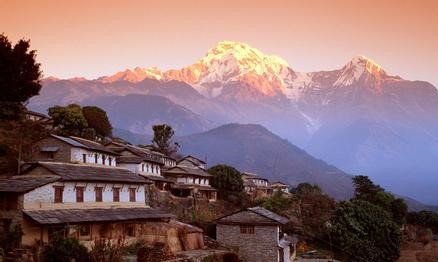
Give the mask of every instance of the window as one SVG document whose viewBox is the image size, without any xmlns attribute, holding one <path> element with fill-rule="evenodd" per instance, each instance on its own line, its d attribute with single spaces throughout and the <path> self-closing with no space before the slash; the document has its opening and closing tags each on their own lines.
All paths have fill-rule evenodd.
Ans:
<svg viewBox="0 0 438 262">
<path fill-rule="evenodd" d="M 112 159 L 113 158 L 109 157 L 109 166 L 112 166 Z"/>
<path fill-rule="evenodd" d="M 102 164 L 105 165 L 105 155 L 102 154 Z"/>
<path fill-rule="evenodd" d="M 101 187 L 95 187 L 95 192 L 96 202 L 102 202 L 103 188 Z"/>
<path fill-rule="evenodd" d="M 142 164 L 142 172 L 144 172 L 144 166 L 146 165 Z"/>
<path fill-rule="evenodd" d="M 51 160 L 55 159 L 54 158 L 54 152 L 47 152 L 47 158 Z"/>
<path fill-rule="evenodd" d="M 131 237 L 135 237 L 135 225 L 131 224 L 125 224 L 125 233 L 126 235 Z"/>
<path fill-rule="evenodd" d="M 76 187 L 76 202 L 84 202 L 84 187 Z"/>
<path fill-rule="evenodd" d="M 55 194 L 54 197 L 54 202 L 57 203 L 62 203 L 63 201 L 63 191 L 64 187 L 62 186 L 54 186 L 54 191 L 55 189 L 54 194 Z"/>
<path fill-rule="evenodd" d="M 119 202 L 120 200 L 120 188 L 113 188 L 113 202 Z"/>
<path fill-rule="evenodd" d="M 83 163 L 86 163 L 86 154 L 82 154 L 82 157 Z"/>
<path fill-rule="evenodd" d="M 98 161 L 98 156 L 99 155 L 95 154 L 95 162 L 97 165 Z"/>
<path fill-rule="evenodd" d="M 254 234 L 254 226 L 248 225 L 241 225 L 240 228 L 240 233 L 243 234 Z"/>
<path fill-rule="evenodd" d="M 130 202 L 136 202 L 136 189 L 134 188 L 129 188 L 129 196 Z"/>
<path fill-rule="evenodd" d="M 91 231 L 90 225 L 83 225 L 81 226 L 80 227 L 79 232 L 80 236 L 89 236 Z"/>
</svg>

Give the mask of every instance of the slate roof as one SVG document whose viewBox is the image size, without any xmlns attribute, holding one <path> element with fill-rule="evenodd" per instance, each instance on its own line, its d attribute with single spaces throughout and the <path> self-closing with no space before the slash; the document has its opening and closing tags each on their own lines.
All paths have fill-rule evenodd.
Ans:
<svg viewBox="0 0 438 262">
<path fill-rule="evenodd" d="M 150 180 L 155 181 L 160 181 L 170 183 L 176 183 L 173 180 L 167 179 L 161 176 L 155 175 L 141 175 L 141 176 L 145 177 Z"/>
<path fill-rule="evenodd" d="M 178 165 L 173 167 L 172 167 L 164 171 L 165 173 L 165 175 L 171 175 L 169 176 L 176 175 L 190 175 L 202 177 L 211 177 L 213 176 L 200 168 L 192 168 Z"/>
<path fill-rule="evenodd" d="M 266 209 L 261 207 L 253 207 L 251 208 L 247 208 L 222 217 L 215 220 L 217 223 L 230 224 L 250 224 L 271 225 L 276 225 L 280 224 L 283 225 L 288 223 L 289 219 L 281 216 Z M 242 212 L 252 212 L 258 215 L 256 217 L 245 214 L 243 215 L 236 215 Z"/>
<path fill-rule="evenodd" d="M 143 162 L 143 158 L 138 156 L 122 156 L 124 155 L 116 157 L 117 163 L 128 163 L 139 164 Z"/>
<path fill-rule="evenodd" d="M 197 184 L 177 184 L 179 183 L 172 185 L 172 188 L 178 188 L 183 189 L 198 188 L 199 190 L 206 191 L 217 191 L 216 189 L 210 186 L 201 185 Z"/>
<path fill-rule="evenodd" d="M 39 187 L 50 183 L 59 180 L 59 178 L 55 177 L 42 177 L 38 178 L 32 177 L 11 177 L 13 178 L 4 179 L 0 179 L 0 192 L 26 193 L 27 192 Z"/>
<path fill-rule="evenodd" d="M 69 209 L 47 210 L 24 210 L 23 212 L 33 220 L 38 223 L 44 225 L 64 224 L 71 223 L 98 222 L 113 221 L 143 220 L 169 219 L 174 217 L 173 215 L 157 209 L 149 208 L 112 208 L 110 209 L 99 208 L 95 209 Z"/>
<path fill-rule="evenodd" d="M 81 138 L 70 136 L 72 137 L 67 137 L 59 136 L 51 134 L 50 136 L 60 140 L 74 147 L 82 148 L 106 153 L 114 155 L 119 155 L 115 152 L 107 149 L 107 148 L 100 144 L 96 142 Z"/>
<path fill-rule="evenodd" d="M 281 224 L 287 224 L 289 221 L 289 219 L 285 217 L 279 215 L 266 209 L 262 207 L 253 207 L 247 209 L 249 210 L 256 213 L 260 215 L 268 218 L 277 222 Z"/>
<path fill-rule="evenodd" d="M 77 164 L 64 163 L 50 162 L 37 162 L 29 169 L 25 172 L 30 172 L 33 168 L 39 165 L 45 168 L 50 171 L 56 175 L 60 176 L 62 181 L 94 181 L 111 182 L 132 183 L 143 184 L 152 182 L 147 179 L 142 177 L 124 168 L 112 167 Z"/>
<path fill-rule="evenodd" d="M 244 179 L 248 178 L 246 179 L 259 179 L 267 181 L 269 180 L 265 178 L 255 174 L 253 173 L 245 172 L 243 173 L 242 174 L 242 178 Z"/>
<path fill-rule="evenodd" d="M 119 153 L 125 150 L 126 150 L 137 156 L 142 158 L 145 161 L 153 162 L 162 165 L 164 165 L 161 154 L 154 152 L 153 152 L 148 149 L 140 147 L 127 144 L 124 144 L 113 142 L 106 147 L 109 148 L 114 151 Z M 122 161 L 124 160 L 122 157 Z"/>
<path fill-rule="evenodd" d="M 202 160 L 191 155 L 188 155 L 178 161 L 177 163 L 181 163 L 179 162 L 186 160 L 192 162 L 194 165 L 199 166 L 204 165 L 207 163 Z"/>
</svg>

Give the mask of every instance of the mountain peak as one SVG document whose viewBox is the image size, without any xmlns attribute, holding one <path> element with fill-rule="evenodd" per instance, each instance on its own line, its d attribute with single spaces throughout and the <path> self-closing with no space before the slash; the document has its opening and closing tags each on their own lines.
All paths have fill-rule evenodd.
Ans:
<svg viewBox="0 0 438 262">
<path fill-rule="evenodd" d="M 108 83 L 125 80 L 126 81 L 134 83 L 140 82 L 147 78 L 150 79 L 161 80 L 162 78 L 162 73 L 158 68 L 154 67 L 135 67 L 133 70 L 129 69 L 127 69 L 123 71 L 118 72 L 111 76 L 107 76 L 98 78 L 97 80 L 104 83 Z"/>
<path fill-rule="evenodd" d="M 371 80 L 377 84 L 377 86 L 380 86 L 380 82 L 386 75 L 386 73 L 381 66 L 368 57 L 361 55 L 352 58 L 341 70 L 340 76 L 337 80 L 334 85 L 337 86 L 348 86 L 353 84 L 357 82 L 361 79 L 367 81 Z"/>
</svg>

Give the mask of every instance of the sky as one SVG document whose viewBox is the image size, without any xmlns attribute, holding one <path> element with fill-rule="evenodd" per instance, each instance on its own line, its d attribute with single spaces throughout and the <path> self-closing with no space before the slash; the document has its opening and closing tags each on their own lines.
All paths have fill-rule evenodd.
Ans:
<svg viewBox="0 0 438 262">
<path fill-rule="evenodd" d="M 190 65 L 200 58 L 219 41 L 230 40 L 244 42 L 268 54 L 280 56 L 288 62 L 293 70 L 306 72 L 341 68 L 355 55 L 365 55 L 378 63 L 389 73 L 411 80 L 426 80 L 438 87 L 438 1 L 434 0 L 268 0 L 164 0 L 157 1 L 134 0 L 0 0 L 0 30 L 14 42 L 22 38 L 31 40 L 31 47 L 36 50 L 45 77 L 52 76 L 63 78 L 81 76 L 92 79 L 137 66 L 155 66 L 163 70 Z"/>
</svg>

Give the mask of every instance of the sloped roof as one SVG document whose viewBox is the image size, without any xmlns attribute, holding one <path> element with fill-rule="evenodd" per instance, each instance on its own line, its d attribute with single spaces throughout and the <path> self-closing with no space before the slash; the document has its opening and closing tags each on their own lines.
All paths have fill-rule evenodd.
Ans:
<svg viewBox="0 0 438 262">
<path fill-rule="evenodd" d="M 17 176 L 12 178 L 4 179 L 0 179 L 0 192 L 25 193 L 34 189 L 56 181 L 60 179 L 61 178 L 55 177 L 21 177 Z"/>
<path fill-rule="evenodd" d="M 143 162 L 143 158 L 138 156 L 122 156 L 124 155 L 116 157 L 117 163 L 130 163 L 139 164 Z"/>
<path fill-rule="evenodd" d="M 45 168 L 56 175 L 60 176 L 62 181 L 96 181 L 111 182 L 132 183 L 143 184 L 152 182 L 147 179 L 135 174 L 128 170 L 123 168 L 115 167 L 100 166 L 77 164 L 66 163 L 48 162 L 37 162 L 29 169 L 24 173 L 30 172 L 33 168 L 37 166 L 41 166 Z"/>
<path fill-rule="evenodd" d="M 23 212 L 33 220 L 38 223 L 44 225 L 64 224 L 71 223 L 98 222 L 113 221 L 142 220 L 170 219 L 174 217 L 173 215 L 157 209 L 149 208 L 113 208 L 105 209 L 102 208 L 98 209 L 70 209 L 48 210 L 24 210 Z"/>
<path fill-rule="evenodd" d="M 289 221 L 289 219 L 285 217 L 279 215 L 266 209 L 262 207 L 253 207 L 247 209 L 258 214 L 264 216 L 277 222 L 283 224 L 287 224 Z"/>
<path fill-rule="evenodd" d="M 198 158 L 191 155 L 188 155 L 178 161 L 177 163 L 181 163 L 179 162 L 186 160 L 191 162 L 197 166 L 204 165 L 207 163 L 202 160 Z"/>
<path fill-rule="evenodd" d="M 153 162 L 161 165 L 165 165 L 164 164 L 162 160 L 163 156 L 147 149 L 141 147 L 135 146 L 128 144 L 122 144 L 114 142 L 110 143 L 112 144 L 107 145 L 107 147 L 116 152 L 122 152 L 126 150 L 137 156 L 142 158 L 144 161 Z M 123 157 L 122 160 L 123 162 Z"/>
<path fill-rule="evenodd" d="M 275 213 L 261 207 L 252 207 L 254 208 L 249 208 L 238 211 L 220 218 L 216 219 L 216 222 L 222 224 L 247 224 L 268 225 L 276 225 L 280 224 L 283 225 L 288 223 L 289 219 L 281 216 Z M 243 212 L 245 214 L 239 214 Z"/>
<path fill-rule="evenodd" d="M 199 168 L 192 168 L 178 165 L 173 167 L 172 167 L 164 171 L 165 175 L 190 175 L 204 177 L 212 177 L 212 175 L 208 173 L 204 170 Z"/>
<path fill-rule="evenodd" d="M 265 178 L 253 173 L 247 172 L 243 172 L 242 175 L 242 179 L 258 179 L 267 181 L 269 180 Z"/>
<path fill-rule="evenodd" d="M 74 147 L 82 148 L 95 151 L 107 153 L 113 155 L 117 155 L 119 154 L 115 152 L 108 149 L 102 145 L 96 142 L 81 138 L 72 136 L 70 137 L 65 137 L 51 134 L 50 136 L 57 139 L 62 141 Z"/>
</svg>

